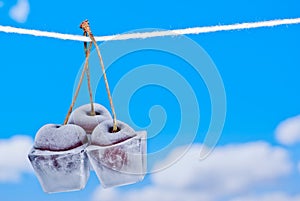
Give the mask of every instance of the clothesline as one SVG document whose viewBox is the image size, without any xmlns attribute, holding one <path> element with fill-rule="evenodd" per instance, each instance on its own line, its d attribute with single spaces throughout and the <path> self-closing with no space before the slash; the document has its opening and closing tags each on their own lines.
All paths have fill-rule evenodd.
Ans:
<svg viewBox="0 0 300 201">
<path fill-rule="evenodd" d="M 293 18 L 289 19 L 281 19 L 265 21 L 253 22 L 225 25 L 208 26 L 187 28 L 182 29 L 168 30 L 145 32 L 134 33 L 120 34 L 104 36 L 95 36 L 96 41 L 122 40 L 135 39 L 142 39 L 155 37 L 172 36 L 182 35 L 197 34 L 209 33 L 213 32 L 228 31 L 235 30 L 252 29 L 266 27 L 272 27 L 276 26 L 285 25 L 300 24 L 300 18 Z M 60 39 L 64 40 L 85 41 L 90 41 L 89 37 L 85 37 L 80 35 L 66 34 L 56 32 L 52 32 L 30 29 L 19 28 L 8 26 L 4 26 L 0 25 L 0 32 L 10 33 L 17 34 L 30 35 L 38 37 L 44 37 Z"/>
</svg>

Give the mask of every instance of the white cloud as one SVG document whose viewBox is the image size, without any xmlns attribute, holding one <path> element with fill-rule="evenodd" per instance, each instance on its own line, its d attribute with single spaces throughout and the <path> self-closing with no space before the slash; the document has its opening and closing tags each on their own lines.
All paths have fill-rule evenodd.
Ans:
<svg viewBox="0 0 300 201">
<path fill-rule="evenodd" d="M 240 197 L 230 200 L 231 201 L 300 201 L 300 195 L 292 196 L 282 192 L 274 192 L 276 193 L 271 193 L 260 195 L 252 196 L 248 196 Z"/>
<path fill-rule="evenodd" d="M 287 119 L 280 123 L 276 129 L 276 137 L 279 142 L 285 145 L 290 145 L 300 142 L 300 115 L 290 118 Z"/>
<path fill-rule="evenodd" d="M 29 161 L 27 157 L 27 155 L 29 152 L 31 145 L 32 147 L 33 142 L 32 138 L 31 138 L 27 136 L 23 136 L 19 135 L 20 136 L 15 136 L 9 139 L 4 139 L 0 140 L 0 156 L 1 154 L 0 161 L 0 182 L 16 182 L 20 180 L 22 172 L 23 173 L 28 172 L 32 172 L 32 169 Z"/>
<path fill-rule="evenodd" d="M 188 153 L 178 162 L 169 168 L 157 173 L 150 175 L 153 184 L 149 186 L 139 190 L 120 192 L 114 189 L 97 189 L 93 198 L 94 201 L 111 201 L 115 200 L 124 201 L 136 201 L 140 200 L 142 194 L 144 201 L 160 200 L 169 201 L 181 201 L 183 200 L 196 201 L 202 200 L 209 201 L 223 200 L 229 197 L 235 197 L 249 191 L 255 191 L 255 188 L 267 186 L 292 172 L 292 165 L 288 155 L 287 151 L 281 148 L 275 147 L 263 142 L 250 143 L 237 145 L 232 145 L 221 147 L 217 147 L 209 157 L 202 161 L 199 160 L 201 147 L 200 145 L 194 145 Z M 159 166 L 174 160 L 173 159 L 182 148 L 181 147 L 171 153 L 167 159 L 157 166 Z"/>
<path fill-rule="evenodd" d="M 12 7 L 9 12 L 10 17 L 14 20 L 20 23 L 22 23 L 26 22 L 30 9 L 29 3 L 28 0 L 18 0 L 17 4 Z"/>
</svg>

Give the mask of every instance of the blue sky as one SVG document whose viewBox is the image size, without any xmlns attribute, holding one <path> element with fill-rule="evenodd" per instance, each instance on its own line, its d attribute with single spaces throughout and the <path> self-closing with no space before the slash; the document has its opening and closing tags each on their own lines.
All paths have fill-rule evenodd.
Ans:
<svg viewBox="0 0 300 201">
<path fill-rule="evenodd" d="M 9 201 L 20 200 L 112 200 L 121 199 L 133 201 L 145 194 L 149 200 L 159 199 L 158 195 L 164 195 L 161 200 L 235 200 L 300 200 L 300 192 L 297 186 L 300 180 L 300 149 L 298 148 L 300 140 L 300 94 L 300 56 L 299 24 L 269 28 L 211 33 L 187 36 L 205 51 L 214 64 L 223 82 L 226 95 L 226 117 L 223 131 L 215 151 L 208 159 L 200 162 L 191 162 L 200 151 L 211 117 L 211 103 L 208 89 L 200 75 L 188 64 L 181 59 L 167 53 L 148 50 L 131 53 L 120 58 L 108 69 L 108 76 L 112 89 L 117 89 L 118 83 L 127 73 L 144 65 L 164 65 L 182 75 L 192 88 L 199 104 L 201 121 L 192 147 L 186 157 L 170 168 L 155 174 L 149 174 L 144 181 L 137 184 L 103 191 L 93 172 L 86 187 L 83 191 L 48 195 L 43 192 L 27 161 L 26 155 L 37 130 L 43 125 L 49 123 L 62 123 L 67 112 L 71 100 L 76 77 L 84 60 L 83 47 L 81 42 L 60 40 L 22 35 L 0 33 L 1 69 L 0 77 L 1 105 L 0 154 L 0 184 L 1 200 Z M 0 0 L 0 25 L 82 35 L 79 25 L 83 19 L 89 19 L 94 35 L 108 35 L 152 28 L 157 29 L 173 29 L 193 27 L 299 17 L 300 2 L 296 0 L 230 1 L 213 0 L 209 1 L 114 1 L 71 1 Z M 129 110 L 133 122 L 141 128 L 150 125 L 149 130 L 153 129 L 148 113 L 152 105 L 161 105 L 167 114 L 165 127 L 159 132 L 147 133 L 154 138 L 149 139 L 149 151 L 154 152 L 169 144 L 175 136 L 181 120 L 180 107 L 181 101 L 176 99 L 176 94 L 173 90 L 151 85 L 139 89 L 133 96 L 129 105 L 118 111 L 121 118 Z M 141 40 L 101 44 L 103 48 L 104 62 L 108 60 L 112 46 L 125 48 L 145 42 Z M 100 80 L 95 98 L 97 102 L 109 107 L 102 80 Z M 165 158 L 154 161 L 157 167 L 170 161 L 183 148 L 175 145 Z M 183 39 L 171 38 L 174 46 Z M 158 70 L 158 78 L 170 79 L 168 75 L 160 75 Z M 122 89 L 126 90 L 130 85 L 125 83 Z M 218 187 L 218 183 L 224 184 L 228 188 Z M 124 100 L 115 95 L 116 102 Z M 15 9 L 16 5 L 22 5 L 19 11 Z M 216 180 L 210 175 L 219 175 Z M 182 171 L 181 176 L 175 174 Z M 197 109 L 191 116 L 196 115 Z"/>
</svg>

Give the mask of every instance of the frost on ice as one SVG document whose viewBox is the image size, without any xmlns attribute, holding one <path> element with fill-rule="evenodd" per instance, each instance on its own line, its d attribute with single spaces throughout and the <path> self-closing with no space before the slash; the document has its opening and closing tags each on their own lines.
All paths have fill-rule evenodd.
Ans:
<svg viewBox="0 0 300 201">
<path fill-rule="evenodd" d="M 38 132 L 36 136 L 34 146 L 31 150 L 28 156 L 42 187 L 45 192 L 51 193 L 78 190 L 84 188 L 89 176 L 89 164 L 85 149 L 88 145 L 87 137 L 84 130 L 80 127 L 75 125 L 65 125 L 61 126 L 52 124 L 49 124 L 42 127 Z"/>
</svg>

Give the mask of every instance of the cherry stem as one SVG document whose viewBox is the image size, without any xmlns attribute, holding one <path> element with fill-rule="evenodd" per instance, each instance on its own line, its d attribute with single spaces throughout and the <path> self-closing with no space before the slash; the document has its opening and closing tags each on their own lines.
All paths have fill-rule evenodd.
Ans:
<svg viewBox="0 0 300 201">
<path fill-rule="evenodd" d="M 65 119 L 64 121 L 64 125 L 66 125 L 67 124 L 72 111 L 74 106 L 81 87 L 84 76 L 85 73 L 88 67 L 88 60 L 90 53 L 90 49 L 91 51 L 92 44 L 90 44 L 88 50 L 86 51 L 86 55 L 84 67 L 81 74 L 79 82 L 76 89 L 75 94 L 74 96 L 71 104 Z"/>
<path fill-rule="evenodd" d="M 90 69 L 88 64 L 86 65 L 88 65 L 86 71 L 88 86 L 89 95 L 90 99 L 91 109 L 90 115 L 95 116 L 96 114 L 94 109 L 93 98 L 91 86 L 90 77 Z M 89 50 L 87 48 L 87 44 L 88 43 L 84 42 L 84 49 L 86 57 L 88 57 L 88 52 Z M 89 44 L 90 48 L 92 46 L 92 42 L 90 42 Z M 87 36 L 87 34 L 88 33 L 84 32 L 84 36 Z M 88 63 L 88 59 L 87 62 Z"/>
<path fill-rule="evenodd" d="M 115 111 L 111 95 L 107 78 L 103 61 L 99 48 L 95 39 L 91 31 L 88 20 L 86 20 L 81 23 L 80 28 L 82 28 L 88 35 L 95 46 L 96 48 L 100 63 L 100 65 L 102 69 L 104 80 L 110 104 L 111 109 L 113 116 L 113 132 L 117 132 L 118 128 L 117 127 L 117 120 Z"/>
</svg>

